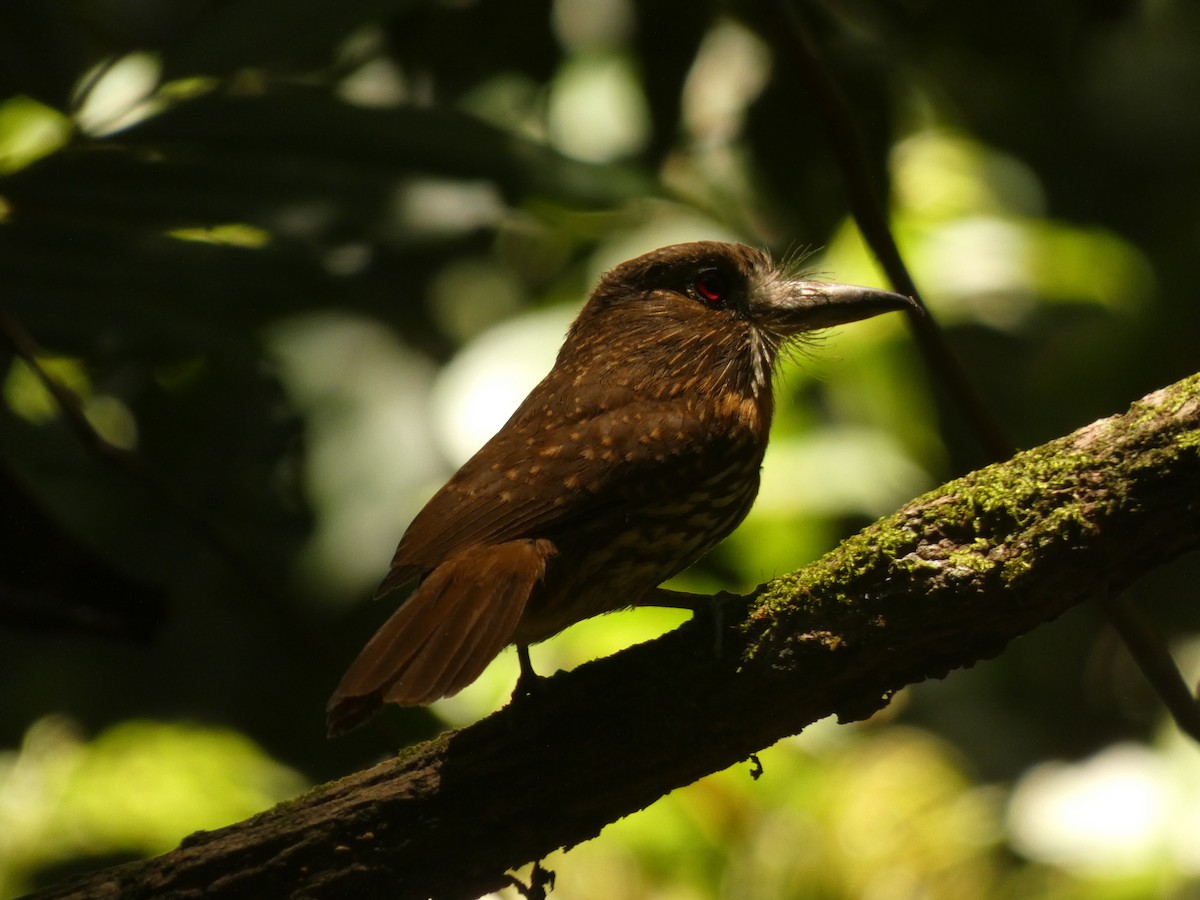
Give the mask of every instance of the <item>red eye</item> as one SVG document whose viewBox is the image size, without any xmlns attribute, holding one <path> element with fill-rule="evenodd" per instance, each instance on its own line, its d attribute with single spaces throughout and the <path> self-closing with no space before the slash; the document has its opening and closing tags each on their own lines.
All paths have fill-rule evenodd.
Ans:
<svg viewBox="0 0 1200 900">
<path fill-rule="evenodd" d="M 728 292 L 725 278 L 717 269 L 707 269 L 698 273 L 693 283 L 693 289 L 696 296 L 707 304 L 715 306 L 723 304 L 727 299 Z"/>
</svg>

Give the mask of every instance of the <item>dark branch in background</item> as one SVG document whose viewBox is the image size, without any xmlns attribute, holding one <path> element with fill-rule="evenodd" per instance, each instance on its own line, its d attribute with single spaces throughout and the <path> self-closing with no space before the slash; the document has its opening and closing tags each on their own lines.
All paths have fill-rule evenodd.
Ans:
<svg viewBox="0 0 1200 900">
<path fill-rule="evenodd" d="M 646 807 L 670 791 L 722 769 L 832 713 L 849 721 L 869 716 L 903 686 L 998 654 L 1008 641 L 1098 594 L 1115 592 L 1150 570 L 1200 545 L 1195 499 L 1200 493 L 1200 374 L 1151 395 L 1120 415 L 949 483 L 861 532 L 815 563 L 726 606 L 720 657 L 713 654 L 712 618 L 697 618 L 663 637 L 548 679 L 536 694 L 485 719 L 234 826 L 191 836 L 172 853 L 78 878 L 40 894 L 36 898 L 153 897 L 473 898 L 511 882 L 505 871 L 596 836 L 606 824 Z"/>
<path fill-rule="evenodd" d="M 796 66 L 816 106 L 842 174 L 854 217 L 861 233 L 895 289 L 926 307 L 904 262 L 889 226 L 886 207 L 872 180 L 863 144 L 846 101 L 835 79 L 823 63 L 793 0 L 765 0 L 778 25 L 767 35 Z M 1188 688 L 1165 643 L 1141 613 L 1117 595 L 1106 595 L 1099 605 L 1181 730 L 1200 741 L 1200 703 Z M 1015 449 L 954 354 L 934 317 L 909 314 L 908 320 L 926 362 L 971 427 L 981 447 L 993 462 L 1008 458 Z"/>
<path fill-rule="evenodd" d="M 925 304 L 904 262 L 890 230 L 886 209 L 872 180 L 863 145 L 843 95 L 835 80 L 821 60 L 797 11 L 789 0 L 765 0 L 773 12 L 777 26 L 765 37 L 780 46 L 781 54 L 795 64 L 814 103 L 841 171 L 854 218 L 864 239 L 875 255 L 895 290 L 917 300 L 924 309 Z M 993 462 L 1008 458 L 1014 449 L 987 404 L 977 392 L 932 316 L 910 314 L 908 320 L 927 363 L 967 420 L 988 459 Z"/>
<path fill-rule="evenodd" d="M 1169 648 L 1157 631 L 1150 627 L 1143 616 L 1125 600 L 1101 595 L 1100 605 L 1141 671 L 1162 701 L 1180 730 L 1200 743 L 1200 704 L 1171 656 Z"/>
</svg>

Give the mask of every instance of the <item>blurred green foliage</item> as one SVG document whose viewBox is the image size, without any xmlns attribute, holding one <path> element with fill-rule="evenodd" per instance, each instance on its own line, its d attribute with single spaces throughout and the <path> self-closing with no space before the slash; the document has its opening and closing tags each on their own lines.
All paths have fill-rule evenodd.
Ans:
<svg viewBox="0 0 1200 900">
<path fill-rule="evenodd" d="M 323 739 L 322 704 L 345 666 L 387 611 L 366 601 L 409 517 L 543 372 L 572 313 L 604 267 L 669 241 L 726 237 L 768 246 L 838 280 L 880 283 L 848 215 L 844 189 L 808 97 L 762 4 L 558 0 L 521 4 L 419 0 L 174 0 L 149 5 L 91 0 L 14 0 L 0 5 L 0 301 L 6 332 L 36 341 L 41 366 L 73 390 L 91 426 L 130 457 L 86 445 L 27 365 L 3 341 L 0 461 L 6 554 L 0 560 L 0 746 L 16 748 L 0 762 L 0 890 L 8 894 L 102 856 L 161 852 L 188 832 L 246 816 L 310 782 L 333 777 L 505 702 L 516 666 L 506 655 L 473 688 L 429 711 L 394 711 L 335 743 Z M 849 100 L 905 255 L 967 368 L 1018 445 L 1058 436 L 1200 367 L 1200 304 L 1194 302 L 1200 175 L 1200 8 L 1187 0 L 1096 0 L 1008 5 L 861 2 L 799 6 Z M 910 690 L 867 727 L 825 728 L 764 753 L 761 781 L 736 768 L 678 793 L 554 862 L 564 897 L 1186 897 L 1200 888 L 1195 804 L 1150 804 L 1157 790 L 1196 801 L 1195 748 L 1165 739 L 1160 710 L 1093 610 L 1080 609 L 1014 645 L 999 659 Z M 985 460 L 922 366 L 900 322 L 887 317 L 846 328 L 799 350 L 781 373 L 779 414 L 758 507 L 732 539 L 680 580 L 692 589 L 744 588 L 797 566 L 926 487 Z M 570 666 L 672 627 L 677 613 L 645 611 L 583 623 L 533 652 L 536 667 Z M 1194 558 L 1155 574 L 1130 592 L 1181 646 L 1197 629 Z M 1070 816 L 1117 785 L 1144 816 L 1108 809 L 1141 830 L 1116 833 Z M 1116 741 L 1138 742 L 1139 753 L 1110 766 Z"/>
<path fill-rule="evenodd" d="M 51 715 L 30 726 L 19 752 L 0 755 L 0 892 L 12 897 L 28 871 L 56 866 L 79 867 L 78 859 L 133 857 L 165 852 L 178 844 L 181 835 L 203 828 L 214 828 L 251 815 L 306 788 L 303 778 L 268 757 L 241 732 L 211 727 L 130 720 L 109 727 L 90 741 L 83 741 L 69 721 Z"/>
</svg>

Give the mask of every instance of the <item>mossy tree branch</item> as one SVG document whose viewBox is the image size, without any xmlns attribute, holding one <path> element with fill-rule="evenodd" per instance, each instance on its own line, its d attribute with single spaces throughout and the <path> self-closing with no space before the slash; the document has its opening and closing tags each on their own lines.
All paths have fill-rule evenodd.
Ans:
<svg viewBox="0 0 1200 900">
<path fill-rule="evenodd" d="M 712 621 L 694 621 L 658 639 L 549 679 L 530 700 L 233 826 L 192 836 L 170 854 L 81 877 L 37 897 L 473 897 L 505 884 L 506 870 L 593 837 L 608 823 L 645 807 L 668 792 L 738 761 L 830 713 L 853 720 L 870 714 L 903 686 L 994 655 L 1010 640 L 1082 601 L 1117 591 L 1144 573 L 1200 544 L 1200 381 L 1200 374 L 1157 392 L 1118 415 L 945 485 L 868 528 L 811 565 L 727 606 L 721 656 L 713 654 Z"/>
</svg>

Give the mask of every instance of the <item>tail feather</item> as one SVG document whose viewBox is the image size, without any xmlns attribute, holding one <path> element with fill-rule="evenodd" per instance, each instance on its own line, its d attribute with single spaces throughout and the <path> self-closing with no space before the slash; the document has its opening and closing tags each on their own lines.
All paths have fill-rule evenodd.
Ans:
<svg viewBox="0 0 1200 900">
<path fill-rule="evenodd" d="M 509 571 L 498 573 L 491 589 L 501 596 L 522 599 L 499 602 L 494 612 L 496 618 L 489 622 L 480 622 L 483 612 L 479 604 L 459 604 L 475 606 L 473 610 L 464 612 L 464 618 L 470 618 L 470 624 L 464 624 L 464 639 L 446 647 L 446 656 L 431 652 L 430 657 L 439 656 L 440 672 L 434 676 L 427 692 L 432 699 L 450 695 L 476 680 L 486 667 L 509 643 L 524 610 L 532 586 L 526 587 L 523 573 Z M 420 676 L 414 671 L 411 676 L 415 688 Z"/>
<path fill-rule="evenodd" d="M 441 587 L 434 602 L 440 606 L 442 615 L 437 627 L 428 633 L 423 644 L 407 663 L 401 676 L 392 683 L 382 699 L 404 705 L 422 705 L 446 695 L 455 680 L 449 674 L 461 668 L 461 656 L 485 638 L 491 643 L 499 643 L 493 655 L 500 652 L 509 635 L 501 632 L 497 621 L 478 622 L 484 606 L 517 606 L 524 609 L 526 596 L 511 598 L 497 586 L 486 586 L 487 593 L 492 602 L 483 604 L 459 575 L 465 574 L 461 566 L 450 574 L 449 583 Z M 475 581 L 473 571 L 471 581 Z"/>
<path fill-rule="evenodd" d="M 330 707 L 339 695 L 350 693 L 364 695 L 371 692 L 366 688 L 370 685 L 382 685 L 390 681 L 396 672 L 404 669 L 420 651 L 425 640 L 441 623 L 447 612 L 445 604 L 439 602 L 441 596 L 438 569 L 406 599 L 372 637 L 344 675 L 330 703 Z"/>
<path fill-rule="evenodd" d="M 384 701 L 418 706 L 455 693 L 473 681 L 510 641 L 534 587 L 544 575 L 547 560 L 555 552 L 552 543 L 542 540 L 519 540 L 492 546 L 468 548 L 437 567 L 380 629 L 349 668 L 327 706 L 327 720 L 332 734 L 361 723 Z"/>
</svg>

